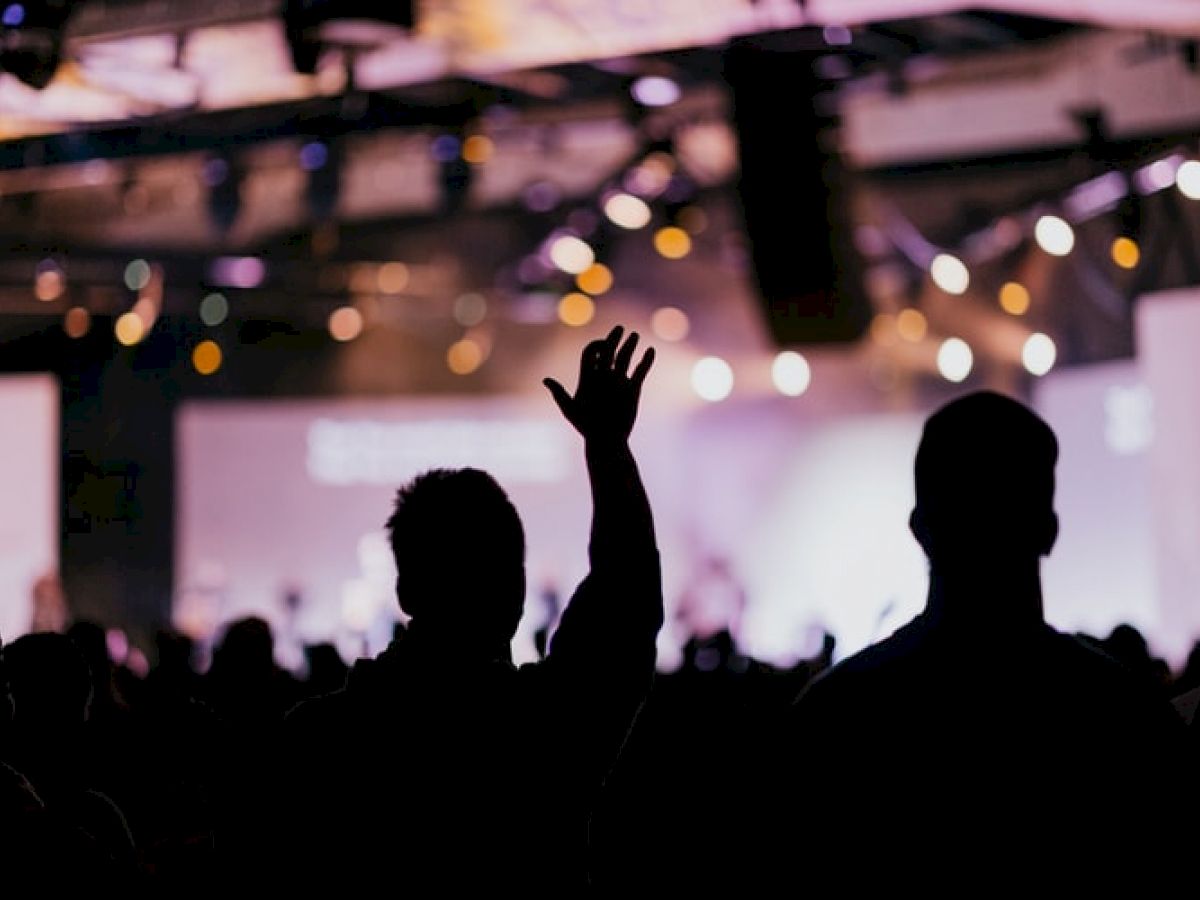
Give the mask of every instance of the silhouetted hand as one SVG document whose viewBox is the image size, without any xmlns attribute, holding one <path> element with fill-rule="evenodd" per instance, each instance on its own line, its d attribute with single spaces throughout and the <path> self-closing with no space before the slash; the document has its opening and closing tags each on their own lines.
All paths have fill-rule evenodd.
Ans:
<svg viewBox="0 0 1200 900">
<path fill-rule="evenodd" d="M 623 441 L 628 438 L 636 418 L 642 385 L 655 357 L 654 348 L 648 348 L 631 374 L 629 369 L 638 341 L 638 334 L 633 331 L 621 345 L 623 329 L 617 325 L 605 339 L 590 342 L 582 351 L 579 381 L 573 397 L 560 383 L 548 377 L 543 381 L 565 417 L 587 441 Z"/>
</svg>

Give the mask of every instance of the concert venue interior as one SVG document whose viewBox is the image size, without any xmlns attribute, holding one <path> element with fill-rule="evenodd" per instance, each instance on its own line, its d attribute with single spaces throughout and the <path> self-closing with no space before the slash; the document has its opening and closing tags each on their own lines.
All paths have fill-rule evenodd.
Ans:
<svg viewBox="0 0 1200 900">
<path fill-rule="evenodd" d="M 657 350 L 631 443 L 653 508 L 666 615 L 656 643 L 659 674 L 696 661 L 688 646 L 727 633 L 736 657 L 784 673 L 822 656 L 837 662 L 890 635 L 925 606 L 929 562 L 910 530 L 914 455 L 929 413 L 967 391 L 992 389 L 1028 404 L 1058 435 L 1057 542 L 1041 566 L 1046 620 L 1061 632 L 1104 640 L 1132 625 L 1166 690 L 1184 671 L 1200 628 L 1200 6 L 1181 0 L 594 0 L 423 0 L 405 3 L 154 0 L 0 1 L 0 610 L 3 641 L 88 621 L 104 629 L 111 661 L 134 683 L 157 665 L 165 632 L 189 638 L 202 675 L 231 622 L 254 615 L 270 625 L 277 666 L 305 679 L 312 645 L 332 643 L 345 663 L 382 652 L 404 621 L 385 525 L 398 487 L 429 468 L 473 466 L 491 472 L 517 507 L 526 533 L 526 606 L 512 646 L 516 663 L 538 660 L 557 615 L 587 571 L 591 502 L 582 444 L 541 383 L 548 376 L 573 386 L 582 347 L 620 324 Z"/>
</svg>

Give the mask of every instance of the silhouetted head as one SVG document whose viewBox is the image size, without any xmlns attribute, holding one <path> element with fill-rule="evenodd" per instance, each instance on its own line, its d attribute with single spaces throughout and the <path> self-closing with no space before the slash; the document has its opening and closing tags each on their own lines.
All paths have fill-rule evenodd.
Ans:
<svg viewBox="0 0 1200 900">
<path fill-rule="evenodd" d="M 915 462 L 916 504 L 910 520 L 912 531 L 924 549 L 935 571 L 1023 560 L 1034 561 L 1050 552 L 1057 536 L 1058 524 L 1053 505 L 1058 444 L 1052 431 L 1042 419 L 1019 402 L 992 392 L 977 392 L 950 402 L 927 420 Z"/>
<path fill-rule="evenodd" d="M 524 534 L 519 515 L 500 486 L 485 472 L 469 468 L 457 470 L 433 470 L 418 477 L 398 492 L 395 509 L 387 524 L 397 569 L 397 595 L 402 610 L 411 617 L 413 626 L 448 639 L 490 649 L 508 648 L 522 613 L 525 593 Z"/>
<path fill-rule="evenodd" d="M 228 627 L 214 655 L 212 670 L 238 676 L 264 676 L 274 671 L 273 637 L 269 623 L 258 617 L 250 616 L 232 622 Z"/>
<path fill-rule="evenodd" d="M 23 636 L 4 648 L 4 663 L 9 681 L 14 710 L 14 722 L 18 727 L 49 726 L 58 728 L 82 724 L 86 720 L 93 689 L 91 671 L 83 656 L 71 640 L 64 635 L 53 633 L 38 633 Z"/>
</svg>

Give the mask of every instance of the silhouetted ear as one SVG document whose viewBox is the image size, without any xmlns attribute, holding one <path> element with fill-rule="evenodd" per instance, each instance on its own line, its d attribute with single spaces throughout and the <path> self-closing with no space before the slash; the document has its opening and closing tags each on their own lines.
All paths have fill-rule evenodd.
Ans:
<svg viewBox="0 0 1200 900">
<path fill-rule="evenodd" d="M 1059 531 L 1059 520 L 1056 513 L 1051 512 L 1048 517 L 1044 525 L 1044 532 L 1042 536 L 1041 544 L 1038 549 L 1041 556 L 1049 555 L 1056 542 Z"/>
<path fill-rule="evenodd" d="M 909 527 L 911 532 L 928 557 L 930 554 L 930 544 L 928 532 L 926 525 L 918 507 L 915 506 L 909 517 Z"/>
</svg>

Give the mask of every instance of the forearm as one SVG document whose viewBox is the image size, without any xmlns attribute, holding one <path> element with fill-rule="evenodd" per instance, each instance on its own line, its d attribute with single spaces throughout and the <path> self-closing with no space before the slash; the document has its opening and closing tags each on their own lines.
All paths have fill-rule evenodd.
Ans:
<svg viewBox="0 0 1200 900">
<path fill-rule="evenodd" d="M 585 453 L 593 500 L 593 515 L 589 551 L 593 573 L 608 568 L 619 571 L 631 562 L 644 559 L 657 551 L 651 507 L 634 458 L 626 440 L 606 442 L 592 439 L 586 442 Z"/>
</svg>

